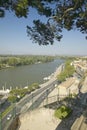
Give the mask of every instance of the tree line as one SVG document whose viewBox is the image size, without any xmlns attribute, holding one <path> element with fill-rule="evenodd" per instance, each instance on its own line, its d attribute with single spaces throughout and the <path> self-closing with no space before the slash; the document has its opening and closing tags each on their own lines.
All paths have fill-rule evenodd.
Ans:
<svg viewBox="0 0 87 130">
<path fill-rule="evenodd" d="M 74 75 L 72 74 L 76 71 L 75 70 L 74 66 L 71 65 L 71 60 L 67 60 L 65 64 L 64 69 L 57 77 L 58 81 L 61 82 L 65 81 L 67 77 L 68 78 L 70 77 Z"/>
<path fill-rule="evenodd" d="M 25 96 L 25 95 L 30 93 L 35 90 L 40 88 L 39 84 L 38 83 L 34 83 L 28 86 L 26 87 L 28 88 L 16 88 L 11 90 L 9 94 L 8 99 L 9 102 L 14 102 L 12 103 L 16 102 L 21 101 L 19 100 Z"/>
<path fill-rule="evenodd" d="M 12 67 L 16 66 L 27 65 L 35 64 L 36 63 L 41 63 L 39 62 L 43 63 L 50 62 L 54 60 L 54 57 L 52 56 L 5 56 L 7 57 L 3 56 L 3 58 L 1 55 L 0 60 L 0 69 L 7 68 L 7 67 L 11 67 L 14 66 Z"/>
</svg>

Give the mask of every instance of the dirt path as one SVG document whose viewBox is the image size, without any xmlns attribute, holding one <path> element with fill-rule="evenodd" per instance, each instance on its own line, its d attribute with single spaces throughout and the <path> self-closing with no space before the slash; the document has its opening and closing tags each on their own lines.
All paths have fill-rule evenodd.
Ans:
<svg viewBox="0 0 87 130">
<path fill-rule="evenodd" d="M 21 115 L 20 117 L 21 125 L 19 129 L 20 130 L 55 130 L 58 125 L 61 121 L 60 119 L 56 119 L 54 116 L 54 110 L 50 109 L 40 108 L 42 109 L 35 110 L 29 113 L 24 114 L 26 115 Z"/>
</svg>

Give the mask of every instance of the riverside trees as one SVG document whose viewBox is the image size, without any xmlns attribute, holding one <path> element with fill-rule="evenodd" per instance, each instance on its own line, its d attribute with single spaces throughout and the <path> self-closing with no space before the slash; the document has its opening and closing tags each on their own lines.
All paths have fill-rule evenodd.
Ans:
<svg viewBox="0 0 87 130">
<path fill-rule="evenodd" d="M 41 45 L 44 45 L 53 44 L 55 39 L 58 41 L 60 41 L 62 37 L 62 33 L 63 29 L 65 29 L 69 31 L 74 29 L 74 30 L 76 29 L 83 33 L 87 35 L 87 0 L 5 0 L 1 0 L 0 3 L 0 17 L 4 17 L 5 15 L 5 11 L 8 10 L 9 10 L 15 13 L 15 14 L 18 18 L 23 17 L 28 18 L 28 16 L 31 12 L 30 10 L 31 8 L 36 10 L 38 15 L 42 16 L 46 16 L 45 22 L 42 22 L 41 20 L 41 16 L 39 20 L 39 18 L 37 14 L 37 19 L 33 19 L 33 25 L 31 26 L 27 25 L 27 30 L 28 36 L 30 36 L 33 41 Z M 87 39 L 87 36 L 86 37 Z"/>
<path fill-rule="evenodd" d="M 43 63 L 50 62 L 54 60 L 54 57 L 52 56 L 7 56 L 5 57 L 4 55 L 2 58 L 1 56 L 0 63 L 0 69 L 5 68 L 11 66 L 18 66 L 25 65 L 29 65 L 41 62 Z"/>
<path fill-rule="evenodd" d="M 72 76 L 75 71 L 74 66 L 73 66 L 69 63 L 72 63 L 70 61 L 66 61 L 64 69 L 57 77 L 58 81 L 61 82 L 65 81 L 66 79 L 67 78 Z"/>
<path fill-rule="evenodd" d="M 28 86 L 26 87 L 28 88 L 20 88 L 12 89 L 9 94 L 8 99 L 8 101 L 13 102 L 17 102 L 23 97 L 27 94 L 30 93 L 35 90 L 41 87 L 39 85 L 38 83 L 34 83 Z"/>
</svg>

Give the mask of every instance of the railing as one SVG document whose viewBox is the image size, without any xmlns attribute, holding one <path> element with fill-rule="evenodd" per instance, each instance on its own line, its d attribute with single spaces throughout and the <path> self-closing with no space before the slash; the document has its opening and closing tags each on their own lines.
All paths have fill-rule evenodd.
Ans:
<svg viewBox="0 0 87 130">
<path fill-rule="evenodd" d="M 27 103 L 29 104 L 26 104 L 24 109 L 22 111 L 22 107 L 21 105 L 19 109 L 19 106 L 15 106 L 14 104 L 12 110 L 5 115 L 5 117 L 2 117 L 2 113 L 0 113 L 0 130 L 7 130 L 9 126 L 12 122 L 13 120 L 16 116 L 16 115 L 20 113 L 21 114 L 23 114 L 27 112 L 28 110 L 29 112 L 29 108 L 33 103 L 34 101 L 35 103 L 35 98 L 31 98 L 33 99 L 29 102 Z M 39 106 L 38 108 L 40 108 L 52 103 L 56 102 L 60 102 L 58 101 L 62 99 L 67 96 L 69 95 L 59 95 L 61 96 L 56 95 L 51 97 L 46 96 L 46 97 Z M 10 115 L 12 116 L 9 118 L 7 118 L 9 114 Z M 37 107 L 37 103 L 36 101 L 36 105 Z M 34 109 L 30 109 L 30 111 L 32 110 Z"/>
<path fill-rule="evenodd" d="M 20 105 L 15 106 L 13 103 L 13 107 L 11 111 L 7 113 L 7 116 L 6 115 L 4 119 L 2 116 L 2 114 L 0 114 L 0 130 L 7 130 L 10 125 L 15 117 L 17 116 L 15 115 L 22 114 L 23 114 L 27 112 L 28 111 L 34 110 L 32 109 L 28 109 L 34 104 L 32 103 L 36 103 L 35 106 L 38 106 L 35 108 L 34 109 L 40 108 L 53 103 L 56 102 L 58 103 L 59 101 L 68 96 L 69 96 L 69 94 L 65 95 L 57 95 L 59 94 L 49 97 L 48 96 L 47 94 L 44 99 L 42 101 L 39 106 L 37 105 L 38 103 L 38 99 L 37 101 L 38 98 L 32 96 L 32 100 L 31 100 L 24 104 L 26 105 L 22 106 L 18 106 Z M 11 117 L 8 121 L 7 117 L 9 114 L 11 114 Z M 22 111 L 23 106 L 24 108 Z"/>
<path fill-rule="evenodd" d="M 48 97 L 43 101 L 39 107 L 43 107 L 47 105 L 49 105 L 53 103 L 58 103 L 63 99 L 66 97 L 70 96 L 68 94 L 66 95 L 62 95 L 58 96 L 60 95 L 56 95 L 49 97 Z"/>
</svg>

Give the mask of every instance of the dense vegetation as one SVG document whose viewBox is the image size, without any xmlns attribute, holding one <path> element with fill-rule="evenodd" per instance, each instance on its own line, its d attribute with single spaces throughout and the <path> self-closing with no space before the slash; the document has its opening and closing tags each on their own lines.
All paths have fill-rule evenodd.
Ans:
<svg viewBox="0 0 87 130">
<path fill-rule="evenodd" d="M 5 11 L 8 10 L 11 12 L 15 13 L 15 16 L 19 17 L 17 18 L 23 17 L 27 18 L 30 14 L 32 12 L 31 9 L 33 9 L 38 13 L 37 17 L 33 18 L 32 25 L 31 27 L 30 24 L 27 27 L 27 32 L 29 37 L 35 42 L 41 45 L 53 44 L 55 40 L 60 41 L 63 35 L 62 31 L 65 29 L 68 30 L 68 31 L 77 29 L 78 30 L 87 36 L 87 0 L 0 0 L 0 17 L 4 17 L 5 15 Z M 41 17 L 40 16 L 45 16 L 46 17 L 45 20 L 42 21 Z M 39 18 L 38 15 L 40 15 Z M 30 18 L 29 21 L 31 20 Z"/>
<path fill-rule="evenodd" d="M 20 88 L 12 89 L 9 94 L 8 99 L 8 101 L 13 102 L 11 103 L 17 102 L 23 97 L 27 94 L 28 94 L 35 90 L 36 89 L 38 89 L 40 87 L 38 83 L 34 83 L 30 85 L 25 88 Z"/>
<path fill-rule="evenodd" d="M 13 66 L 29 65 L 42 62 L 42 63 L 49 62 L 54 60 L 54 57 L 52 56 L 1 56 L 0 59 L 0 69 Z"/>
<path fill-rule="evenodd" d="M 66 80 L 66 78 L 71 77 L 75 71 L 74 66 L 71 65 L 71 61 L 69 60 L 67 61 L 66 61 L 64 69 L 57 77 L 58 81 L 61 82 L 62 82 Z"/>
<path fill-rule="evenodd" d="M 69 107 L 63 106 L 62 106 L 56 110 L 54 115 L 56 115 L 54 116 L 60 119 L 63 119 L 70 115 L 70 114 L 72 111 Z"/>
</svg>

